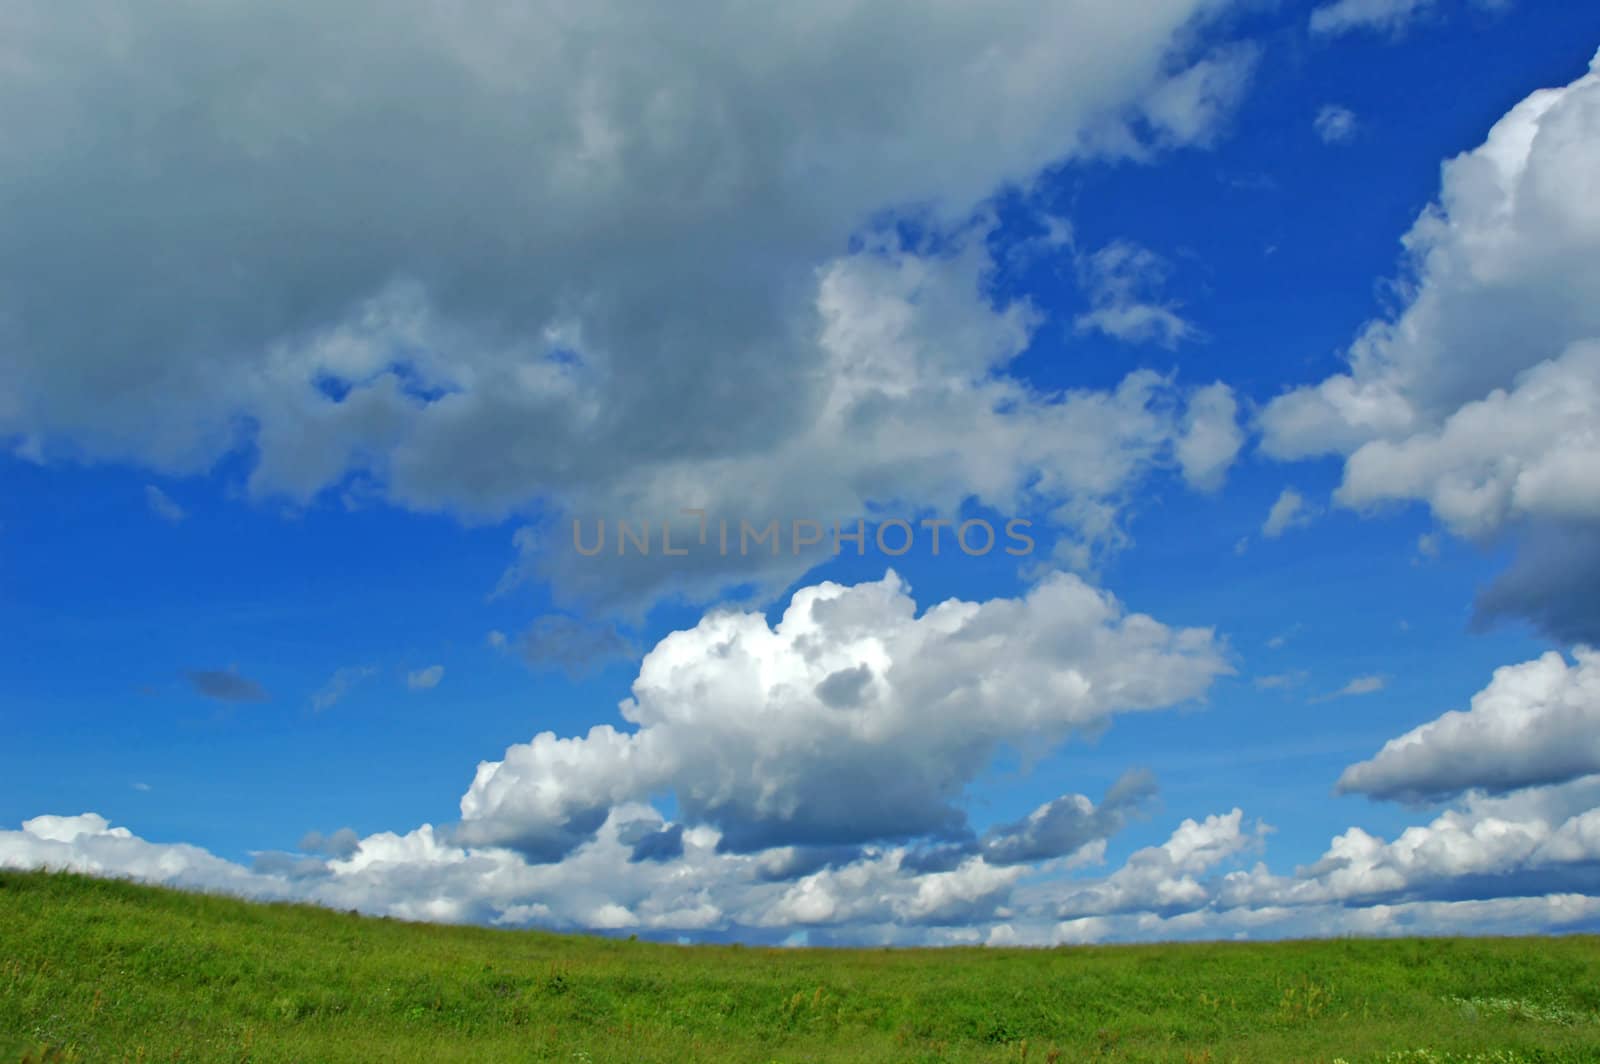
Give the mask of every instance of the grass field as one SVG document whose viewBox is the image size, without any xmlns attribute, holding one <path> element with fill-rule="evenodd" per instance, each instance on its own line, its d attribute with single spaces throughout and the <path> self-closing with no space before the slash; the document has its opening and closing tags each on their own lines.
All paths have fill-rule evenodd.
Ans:
<svg viewBox="0 0 1600 1064">
<path fill-rule="evenodd" d="M 1423 1062 L 1600 1061 L 1600 939 L 1399 940 L 1099 947 L 845 951 L 673 946 L 578 936 L 403 923 L 302 906 L 267 905 L 62 874 L 0 872 L 0 1060 L 433 1061 L 1082 1061 Z"/>
</svg>

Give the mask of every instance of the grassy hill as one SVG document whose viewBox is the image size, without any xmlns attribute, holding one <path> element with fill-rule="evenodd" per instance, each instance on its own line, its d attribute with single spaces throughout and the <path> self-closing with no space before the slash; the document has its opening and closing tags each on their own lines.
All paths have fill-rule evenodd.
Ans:
<svg viewBox="0 0 1600 1064">
<path fill-rule="evenodd" d="M 0 1060 L 442 1061 L 1082 1061 L 1423 1062 L 1600 1061 L 1600 938 L 1365 940 L 1005 950 L 804 950 L 672 946 L 588 937 L 403 923 L 302 906 L 260 904 L 64 874 L 0 872 Z"/>
</svg>

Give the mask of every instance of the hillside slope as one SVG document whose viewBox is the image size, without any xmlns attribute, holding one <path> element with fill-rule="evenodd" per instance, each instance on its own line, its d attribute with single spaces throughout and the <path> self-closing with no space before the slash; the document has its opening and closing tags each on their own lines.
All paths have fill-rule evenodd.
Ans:
<svg viewBox="0 0 1600 1064">
<path fill-rule="evenodd" d="M 0 1059 L 306 1061 L 823 1061 L 1403 1061 L 1600 1061 L 1600 939 L 1403 940 L 1062 948 L 1051 950 L 792 950 L 673 946 L 578 936 L 402 923 L 301 906 L 268 905 L 63 874 L 0 871 Z"/>
</svg>

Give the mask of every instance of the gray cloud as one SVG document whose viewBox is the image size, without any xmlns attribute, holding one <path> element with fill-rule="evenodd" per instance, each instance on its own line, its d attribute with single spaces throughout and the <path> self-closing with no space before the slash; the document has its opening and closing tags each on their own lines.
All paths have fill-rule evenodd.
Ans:
<svg viewBox="0 0 1600 1064">
<path fill-rule="evenodd" d="M 1551 522 L 1529 530 L 1511 566 L 1479 593 L 1474 606 L 1474 625 L 1481 630 L 1502 619 L 1525 619 L 1546 636 L 1566 644 L 1600 645 L 1600 522 Z"/>
<path fill-rule="evenodd" d="M 267 10 L 235 0 L 198 9 L 180 0 L 150 0 L 131 21 L 116 0 L 91 0 L 70 18 L 46 0 L 9 4 L 0 73 L 0 323 L 0 437 L 42 458 L 131 460 L 170 474 L 203 472 L 231 453 L 251 455 L 250 493 L 306 501 L 354 476 L 392 505 L 492 519 L 532 511 L 642 519 L 701 502 L 765 519 L 777 511 L 850 519 L 872 498 L 1009 499 L 1031 483 L 1103 504 L 1167 454 L 1174 434 L 1155 402 L 1174 389 L 1140 376 L 1122 393 L 1040 398 L 1002 372 L 1028 340 L 1030 308 L 991 307 L 982 292 L 982 234 L 954 265 L 928 247 L 848 254 L 849 240 L 886 212 L 916 204 L 931 231 L 959 234 L 993 192 L 1069 158 L 1135 157 L 1212 138 L 1249 78 L 1248 46 L 1187 55 L 1222 0 L 1163 0 L 1091 11 L 1005 0 L 979 10 L 898 3 L 797 12 L 708 0 L 621 16 L 605 3 L 464 10 L 401 0 L 378 22 L 351 0 L 286 0 Z M 779 588 L 799 575 L 791 559 L 783 572 L 725 565 L 590 569 L 572 576 L 569 592 L 624 599 L 686 590 L 705 600 L 747 576 Z M 1132 407 L 1118 432 L 1101 432 L 1083 408 L 1122 402 Z"/>
<path fill-rule="evenodd" d="M 574 676 L 583 676 L 610 663 L 635 657 L 638 649 L 612 624 L 587 621 L 564 614 L 548 614 L 538 618 L 517 640 L 516 647 L 522 659 L 534 669 L 560 669 Z"/>
<path fill-rule="evenodd" d="M 317 831 L 310 831 L 299 841 L 298 848 L 302 853 L 321 854 L 338 859 L 349 858 L 359 847 L 360 838 L 353 829 L 347 827 L 339 829 L 327 836 Z"/>
<path fill-rule="evenodd" d="M 193 690 L 205 697 L 220 701 L 235 703 L 266 702 L 269 698 L 267 692 L 256 682 L 231 670 L 192 670 L 185 675 Z"/>
</svg>

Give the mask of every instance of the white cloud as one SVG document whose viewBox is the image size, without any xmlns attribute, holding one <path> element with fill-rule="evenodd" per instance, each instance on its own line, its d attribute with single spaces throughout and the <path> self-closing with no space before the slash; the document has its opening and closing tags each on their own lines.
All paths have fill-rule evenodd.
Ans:
<svg viewBox="0 0 1600 1064">
<path fill-rule="evenodd" d="M 1468 711 L 1452 711 L 1389 742 L 1372 759 L 1349 767 L 1339 779 L 1339 790 L 1407 801 L 1423 801 L 1455 796 L 1474 788 L 1500 792 L 1525 787 L 1563 782 L 1600 771 L 1600 652 L 1579 648 L 1571 666 L 1555 651 L 1533 661 L 1497 669 L 1489 685 L 1473 697 Z"/>
<path fill-rule="evenodd" d="M 1244 442 L 1244 434 L 1237 421 L 1237 403 L 1230 388 L 1220 382 L 1195 391 L 1183 419 L 1182 434 L 1176 442 L 1176 456 L 1185 479 L 1193 488 L 1203 491 L 1217 491 L 1222 487 L 1227 473 Z"/>
<path fill-rule="evenodd" d="M 1406 300 L 1396 317 L 1369 323 L 1349 350 L 1349 371 L 1275 399 L 1262 413 L 1263 448 L 1282 459 L 1330 453 L 1348 456 L 1336 501 L 1353 508 L 1400 500 L 1423 500 L 1452 532 L 1485 540 L 1511 533 L 1525 541 L 1518 561 L 1480 600 L 1480 617 L 1521 614 L 1564 641 L 1600 641 L 1595 589 L 1600 589 L 1600 481 L 1600 318 L 1600 214 L 1587 182 L 1600 163 L 1600 59 L 1599 55 L 1589 73 L 1565 87 L 1534 92 L 1495 124 L 1484 144 L 1445 163 L 1439 203 L 1425 211 L 1405 238 L 1409 275 L 1399 288 Z"/>
<path fill-rule="evenodd" d="M 1064 921 L 1134 912 L 1169 914 L 1201 908 L 1209 903 L 1213 891 L 1200 878 L 1218 865 L 1259 846 L 1269 829 L 1261 824 L 1246 826 L 1242 810 L 1236 808 L 1226 815 L 1210 815 L 1202 821 L 1187 818 L 1163 844 L 1134 852 L 1120 869 L 1101 880 L 1086 884 L 1071 883 L 1040 888 L 1037 895 L 1024 895 L 1023 902 L 1047 907 L 1053 916 Z"/>
<path fill-rule="evenodd" d="M 1262 527 L 1262 533 L 1266 538 L 1273 539 L 1280 537 L 1288 530 L 1310 524 L 1315 511 L 1295 488 L 1285 488 L 1274 502 Z"/>
<path fill-rule="evenodd" d="M 1170 265 L 1160 255 L 1129 241 L 1115 241 L 1095 252 L 1077 256 L 1080 284 L 1089 296 L 1092 309 L 1076 317 L 1076 329 L 1081 332 L 1098 331 L 1128 343 L 1156 343 L 1169 349 L 1198 335 L 1193 326 L 1179 315 L 1176 303 L 1159 300 L 1159 292 L 1170 272 Z"/>
<path fill-rule="evenodd" d="M 663 859 L 636 859 L 637 825 L 662 823 L 652 809 L 628 802 L 613 809 L 588 842 L 558 862 L 534 864 L 509 849 L 458 846 L 427 824 L 407 834 L 308 836 L 301 854 L 258 854 L 249 870 L 191 846 L 147 842 L 95 815 L 33 818 L 18 831 L 0 831 L 0 867 L 54 867 L 266 898 L 294 898 L 412 919 L 596 930 L 629 928 L 665 934 L 714 932 L 750 941 L 778 942 L 804 928 L 813 944 L 1043 944 L 1098 940 L 1442 933 L 1502 933 L 1581 929 L 1600 918 L 1600 900 L 1584 896 L 1600 857 L 1600 777 L 1523 792 L 1501 799 L 1476 798 L 1388 842 L 1356 827 L 1338 835 L 1319 861 L 1288 876 L 1241 863 L 1262 847 L 1271 829 L 1238 811 L 1183 821 L 1164 843 L 1134 852 L 1122 866 L 1096 879 L 1061 874 L 1103 858 L 1103 840 L 1082 847 L 1088 859 L 999 866 L 974 853 L 951 866 L 921 871 L 904 847 L 870 847 L 795 879 L 763 874 L 784 851 L 729 853 L 715 828 L 686 828 L 678 851 Z M 1061 800 L 1081 808 L 1086 800 L 1076 796 Z"/>
<path fill-rule="evenodd" d="M 1354 136 L 1358 127 L 1356 116 L 1350 109 L 1339 105 L 1329 104 L 1320 108 L 1315 117 L 1313 123 L 1316 133 L 1324 143 L 1333 144 L 1348 143 Z"/>
<path fill-rule="evenodd" d="M 407 686 L 412 690 L 428 690 L 437 687 L 441 681 L 445 671 L 442 665 L 435 664 L 422 669 L 409 672 L 406 677 Z"/>
<path fill-rule="evenodd" d="M 1438 428 L 1421 430 L 1400 440 L 1374 440 L 1350 454 L 1336 500 L 1354 508 L 1388 500 L 1423 499 L 1447 526 L 1462 536 L 1483 536 L 1520 518 L 1539 516 L 1561 519 L 1600 520 L 1600 341 L 1576 344 L 1560 356 L 1520 373 L 1510 390 L 1497 389 L 1482 400 L 1467 403 L 1447 417 Z"/>
<path fill-rule="evenodd" d="M 1068 574 L 1054 573 L 1020 599 L 939 603 L 920 615 L 904 584 L 892 572 L 881 581 L 848 587 L 827 583 L 797 591 L 776 627 L 758 613 L 712 612 L 694 628 L 667 636 L 645 657 L 622 714 L 635 732 L 599 725 L 583 737 L 561 738 L 547 732 L 482 766 L 461 804 L 461 838 L 475 844 L 513 845 L 548 860 L 587 839 L 614 805 L 670 790 L 685 822 L 717 827 L 727 848 L 750 850 L 785 845 L 855 844 L 925 835 L 955 837 L 968 830 L 959 798 L 1003 743 L 1045 749 L 1075 730 L 1103 726 L 1114 714 L 1167 707 L 1203 695 L 1214 677 L 1230 670 L 1209 629 L 1171 629 L 1146 616 L 1126 613 L 1116 600 Z"/>
<path fill-rule="evenodd" d="M 1429 823 L 1407 828 L 1390 843 L 1356 827 L 1334 838 L 1322 859 L 1291 877 L 1274 876 L 1261 867 L 1234 877 L 1219 890 L 1219 904 L 1230 906 L 1345 904 L 1374 904 L 1396 901 L 1540 896 L 1581 889 L 1600 860 L 1600 778 L 1591 777 L 1568 785 L 1528 790 L 1499 799 L 1470 795 L 1461 808 L 1448 810 Z"/>
</svg>

